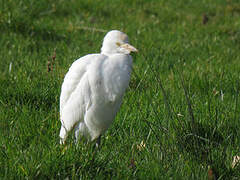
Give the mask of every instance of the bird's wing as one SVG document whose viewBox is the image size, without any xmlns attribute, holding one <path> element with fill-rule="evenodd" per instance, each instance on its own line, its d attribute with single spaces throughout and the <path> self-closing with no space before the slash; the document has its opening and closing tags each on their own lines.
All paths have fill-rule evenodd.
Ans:
<svg viewBox="0 0 240 180">
<path fill-rule="evenodd" d="M 88 90 L 89 82 L 88 84 L 87 72 L 89 68 L 93 64 L 97 61 L 101 60 L 105 58 L 105 56 L 100 54 L 92 54 L 83 57 L 75 61 L 70 68 L 65 77 L 62 85 L 60 99 L 60 117 L 62 114 L 62 112 L 65 106 L 69 103 L 72 103 L 68 101 L 76 101 L 73 99 L 77 99 L 75 96 L 80 97 L 84 97 L 84 93 L 88 94 L 91 92 L 87 92 Z M 82 92 L 75 92 L 78 87 L 80 87 L 81 87 L 81 91 Z M 91 102 L 83 102 L 87 105 Z M 83 87 L 80 86 L 85 86 Z"/>
<path fill-rule="evenodd" d="M 65 76 L 64 81 L 61 88 L 60 103 L 60 116 L 62 113 L 62 111 L 64 107 L 67 103 L 72 93 L 73 93 L 81 79 L 84 74 L 87 70 L 87 67 L 90 62 L 91 61 L 87 61 L 84 57 L 75 61 L 71 66 L 69 70 Z"/>
<path fill-rule="evenodd" d="M 106 56 L 101 54 L 92 54 L 83 57 L 75 61 L 70 68 L 64 79 L 62 86 L 60 98 L 60 111 L 61 121 L 77 121 L 81 117 L 79 116 L 83 116 L 84 111 L 91 105 L 91 86 L 89 83 L 89 76 L 93 76 L 88 72 L 91 67 L 100 64 L 95 62 L 100 62 L 106 58 Z M 75 114 L 74 120 L 70 116 L 66 115 L 67 114 Z M 62 119 L 63 113 L 63 109 L 64 111 L 64 117 L 68 116 L 67 118 Z M 64 120 L 67 119 L 69 120 Z"/>
</svg>

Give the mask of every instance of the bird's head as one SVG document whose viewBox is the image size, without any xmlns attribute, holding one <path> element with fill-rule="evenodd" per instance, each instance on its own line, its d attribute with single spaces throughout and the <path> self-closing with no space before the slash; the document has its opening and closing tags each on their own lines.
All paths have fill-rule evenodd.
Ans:
<svg viewBox="0 0 240 180">
<path fill-rule="evenodd" d="M 105 35 L 102 46 L 101 51 L 102 54 L 106 54 L 108 55 L 116 53 L 126 54 L 130 54 L 132 52 L 137 52 L 138 50 L 134 47 L 128 43 L 128 36 L 124 33 L 120 31 L 116 30 L 111 30 L 113 31 L 110 31 Z"/>
</svg>

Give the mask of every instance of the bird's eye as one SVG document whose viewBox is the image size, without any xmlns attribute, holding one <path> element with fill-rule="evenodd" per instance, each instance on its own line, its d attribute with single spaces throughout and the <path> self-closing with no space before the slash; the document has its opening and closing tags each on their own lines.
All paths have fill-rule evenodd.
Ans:
<svg viewBox="0 0 240 180">
<path fill-rule="evenodd" d="M 120 42 L 116 42 L 116 45 L 119 46 L 122 44 Z"/>
</svg>

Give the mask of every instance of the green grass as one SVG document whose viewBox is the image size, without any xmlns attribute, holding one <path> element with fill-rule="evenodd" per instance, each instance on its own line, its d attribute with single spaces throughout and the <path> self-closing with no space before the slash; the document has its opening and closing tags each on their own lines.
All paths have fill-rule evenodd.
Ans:
<svg viewBox="0 0 240 180">
<path fill-rule="evenodd" d="M 239 98 L 240 82 L 240 58 L 239 53 L 240 43 L 240 3 L 236 0 L 203 0 L 186 1 L 182 0 L 157 1 L 151 0 L 130 1 L 126 0 L 116 0 L 112 2 L 106 0 L 70 1 L 53 1 L 1 0 L 0 5 L 0 111 L 0 179 L 66 179 L 183 179 L 206 179 L 210 178 L 208 174 L 212 171 L 214 176 L 219 179 L 240 179 L 240 166 L 232 167 L 233 156 L 240 155 L 240 102 Z M 139 54 L 133 55 L 134 61 L 134 71 L 120 111 L 111 127 L 103 137 L 101 149 L 95 153 L 92 144 L 85 144 L 81 141 L 78 146 L 74 146 L 74 140 L 70 138 L 66 147 L 60 146 L 58 134 L 60 129 L 59 112 L 59 96 L 64 75 L 74 60 L 86 54 L 99 52 L 104 34 L 111 29 L 120 29 L 129 35 L 131 44 L 139 49 Z M 48 72 L 47 63 L 51 61 L 55 51 L 56 57 L 52 70 Z M 203 23 L 204 14 L 208 17 L 208 21 Z M 12 67 L 9 72 L 10 63 Z"/>
</svg>

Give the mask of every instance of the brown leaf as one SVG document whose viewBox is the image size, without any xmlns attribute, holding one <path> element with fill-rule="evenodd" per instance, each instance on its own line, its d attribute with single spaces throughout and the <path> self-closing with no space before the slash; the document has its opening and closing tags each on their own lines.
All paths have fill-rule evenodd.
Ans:
<svg viewBox="0 0 240 180">
<path fill-rule="evenodd" d="M 203 14 L 202 20 L 202 24 L 205 25 L 209 20 L 209 19 L 206 14 Z"/>
<path fill-rule="evenodd" d="M 235 168 L 240 162 L 240 156 L 235 156 L 233 157 L 232 168 Z"/>
<path fill-rule="evenodd" d="M 212 168 L 210 167 L 209 166 L 208 173 L 208 180 L 215 180 L 216 178 L 215 174 Z"/>
<path fill-rule="evenodd" d="M 136 167 L 135 160 L 132 158 L 130 162 L 130 168 L 131 168 L 135 169 Z"/>
<path fill-rule="evenodd" d="M 141 140 L 141 142 L 138 146 L 137 144 L 137 149 L 140 151 L 147 146 L 146 145 L 143 140 L 142 142 Z"/>
</svg>

